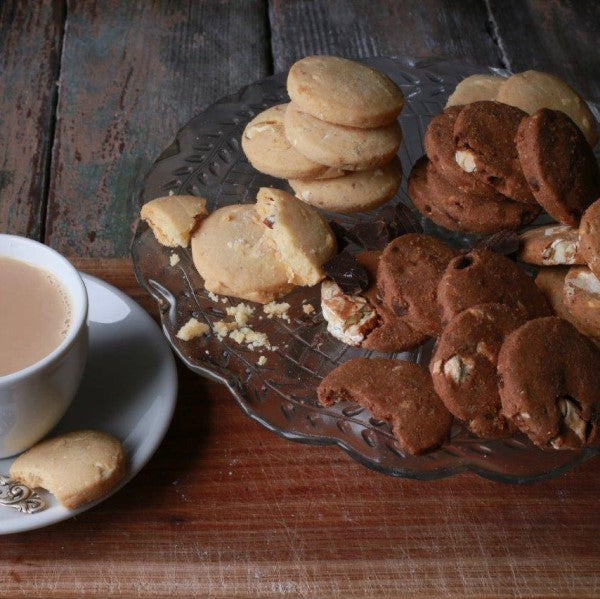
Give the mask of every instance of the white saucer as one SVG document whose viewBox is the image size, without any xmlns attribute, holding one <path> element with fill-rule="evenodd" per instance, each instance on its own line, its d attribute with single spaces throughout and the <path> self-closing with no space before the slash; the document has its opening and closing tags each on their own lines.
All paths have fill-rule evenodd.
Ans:
<svg viewBox="0 0 600 599">
<path fill-rule="evenodd" d="M 158 326 L 142 308 L 118 289 L 94 277 L 83 274 L 89 298 L 90 347 L 88 359 L 81 386 L 70 408 L 51 434 L 81 429 L 95 429 L 113 434 L 123 442 L 129 462 L 128 474 L 118 488 L 130 481 L 150 459 L 163 439 L 173 415 L 177 394 L 177 376 L 174 358 L 168 344 Z M 63 509 L 50 494 L 40 492 L 49 505 L 45 510 L 34 514 L 23 514 L 7 507 L 0 507 L 0 534 L 19 532 L 47 526 L 72 517 L 98 504 L 108 496 L 74 510 Z M 14 458 L 0 459 L 0 473 L 7 475 Z"/>
</svg>

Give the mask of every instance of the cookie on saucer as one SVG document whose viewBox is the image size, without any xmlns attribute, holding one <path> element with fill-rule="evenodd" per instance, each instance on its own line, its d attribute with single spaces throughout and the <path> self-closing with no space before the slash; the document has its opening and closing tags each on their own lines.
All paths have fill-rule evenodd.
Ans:
<svg viewBox="0 0 600 599">
<path fill-rule="evenodd" d="M 580 129 L 565 113 L 544 108 L 534 114 L 523 119 L 519 125 L 515 140 L 520 162 L 527 181 L 538 203 L 543 206 L 550 215 L 561 223 L 577 227 L 583 213 L 600 195 L 600 170 L 596 159 L 591 148 Z"/>
<path fill-rule="evenodd" d="M 290 102 L 285 113 L 285 134 L 290 144 L 300 153 L 319 163 L 343 170 L 367 170 L 382 166 L 388 163 L 396 153 L 402 140 L 402 131 L 397 121 L 382 127 L 367 129 L 338 125 L 321 120 L 299 110 L 294 104 Z M 314 178 L 308 177 L 288 176 L 287 178 Z"/>
<path fill-rule="evenodd" d="M 583 264 L 584 262 L 579 252 L 579 229 L 566 225 L 557 225 L 553 224 L 535 227 L 524 232 L 519 235 L 520 245 L 518 257 L 521 261 L 531 264 L 543 266 Z"/>
<path fill-rule="evenodd" d="M 444 443 L 449 436 L 452 417 L 434 390 L 430 375 L 426 369 L 416 364 L 399 360 L 380 358 L 357 358 L 343 363 L 324 378 L 318 388 L 318 400 L 323 405 L 328 406 L 340 401 L 354 401 L 370 411 L 374 417 L 388 422 L 399 444 L 404 451 L 413 454 L 421 454 Z"/>
<path fill-rule="evenodd" d="M 500 88 L 506 80 L 505 78 L 488 74 L 475 74 L 464 79 L 457 85 L 454 91 L 447 100 L 446 107 L 461 105 L 465 105 L 477 101 L 492 100 L 496 100 Z"/>
<path fill-rule="evenodd" d="M 308 204 L 326 210 L 346 214 L 372 210 L 384 204 L 394 197 L 400 186 L 402 179 L 402 167 L 399 158 L 393 158 L 391 162 L 382 167 L 371 170 L 346 173 L 344 176 L 327 179 L 292 179 L 288 181 L 296 196 Z"/>
<path fill-rule="evenodd" d="M 324 164 L 319 164 L 317 160 L 312 159 L 295 150 L 286 137 L 284 130 L 284 117 L 288 104 L 281 104 L 272 107 L 262 112 L 249 122 L 245 128 L 241 140 L 242 148 L 251 165 L 259 171 L 275 177 L 284 178 L 314 178 L 324 174 L 329 168 Z"/>
<path fill-rule="evenodd" d="M 302 111 L 327 122 L 352 127 L 368 128 L 384 126 L 393 122 L 403 109 L 404 99 L 399 87 L 388 77 L 382 73 L 365 65 L 343 58 L 331 56 L 308 56 L 294 63 L 290 69 L 287 80 L 287 91 L 293 103 Z"/>
<path fill-rule="evenodd" d="M 595 275 L 600 278 L 600 200 L 596 200 L 587 208 L 582 217 L 579 229 L 579 241 L 580 253 L 584 260 Z"/>
<path fill-rule="evenodd" d="M 565 283 L 565 278 L 569 269 L 566 267 L 541 267 L 535 279 L 535 283 L 545 296 L 554 314 L 565 320 L 572 322 L 570 312 L 566 304 L 564 291 Z"/>
<path fill-rule="evenodd" d="M 492 303 L 474 306 L 465 310 L 454 317 L 444 329 L 437 341 L 430 365 L 434 388 L 452 414 L 466 423 L 470 431 L 483 438 L 507 437 L 515 428 L 503 414 L 498 387 L 497 364 L 498 354 L 506 336 L 526 321 L 524 314 L 504 304 Z"/>
<path fill-rule="evenodd" d="M 599 397 L 600 383 L 600 354 L 590 341 L 578 332 L 573 325 L 557 317 L 545 317 L 529 321 L 508 335 L 501 348 L 498 359 L 499 389 L 503 410 L 507 417 L 538 446 L 558 449 L 579 448 L 592 444 L 597 440 L 600 423 Z"/>
<path fill-rule="evenodd" d="M 581 333 L 600 341 L 600 281 L 592 271 L 585 266 L 577 266 L 569 269 L 564 282 L 564 300 L 570 314 L 569 320 Z"/>
</svg>

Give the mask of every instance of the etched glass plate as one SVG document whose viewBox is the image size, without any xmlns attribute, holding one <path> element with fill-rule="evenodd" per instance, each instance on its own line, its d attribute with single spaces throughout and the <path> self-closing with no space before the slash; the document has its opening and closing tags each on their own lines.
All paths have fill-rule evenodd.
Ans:
<svg viewBox="0 0 600 599">
<path fill-rule="evenodd" d="M 139 223 L 131 250 L 138 280 L 159 302 L 163 329 L 174 350 L 191 370 L 226 384 L 245 413 L 273 431 L 289 439 L 313 444 L 336 444 L 362 464 L 386 474 L 425 480 L 436 479 L 469 470 L 498 481 L 520 483 L 553 477 L 599 453 L 597 447 L 578 451 L 542 451 L 521 436 L 505 440 L 485 441 L 474 437 L 459 423 L 454 424 L 450 442 L 438 450 L 418 457 L 403 453 L 386 423 L 371 418 L 369 412 L 350 402 L 325 409 L 316 402 L 316 389 L 322 377 L 342 362 L 356 356 L 376 354 L 346 346 L 328 335 L 320 310 L 320 286 L 298 289 L 284 299 L 290 304 L 289 321 L 267 318 L 258 305 L 250 321 L 255 330 L 266 332 L 274 351 L 264 353 L 268 363 L 258 367 L 259 354 L 227 338 L 221 341 L 214 335 L 182 343 L 175 333 L 192 315 L 209 324 L 228 319 L 224 310 L 238 300 L 212 301 L 203 288 L 203 280 L 193 267 L 190 250 L 175 250 L 181 261 L 174 267 L 168 262 L 173 251 L 159 245 L 146 225 Z M 212 210 L 231 203 L 253 203 L 259 186 L 274 186 L 289 190 L 286 182 L 257 172 L 248 163 L 240 147 L 240 136 L 247 122 L 267 107 L 288 101 L 283 73 L 255 83 L 215 103 L 185 125 L 151 168 L 140 196 L 140 204 L 170 192 L 204 196 Z M 400 121 L 405 137 L 399 153 L 405 176 L 422 153 L 423 133 L 430 119 L 442 110 L 448 96 L 461 79 L 477 72 L 505 72 L 456 63 L 407 59 L 374 58 L 363 61 L 386 73 L 401 86 L 406 102 Z M 423 229 L 461 247 L 469 244 L 470 236 L 447 232 L 422 217 Z M 399 358 L 427 365 L 433 348 L 431 341 L 414 351 L 394 355 Z M 350 216 L 326 215 L 346 225 L 373 218 L 377 211 Z M 393 202 L 409 203 L 405 181 Z M 301 308 L 306 301 L 315 307 L 315 313 L 307 316 Z"/>
</svg>

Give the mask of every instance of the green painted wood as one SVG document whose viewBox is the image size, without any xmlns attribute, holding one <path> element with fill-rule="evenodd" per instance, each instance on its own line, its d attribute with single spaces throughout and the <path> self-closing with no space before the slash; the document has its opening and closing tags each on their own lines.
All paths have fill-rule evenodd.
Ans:
<svg viewBox="0 0 600 599">
<path fill-rule="evenodd" d="M 266 4 L 261 0 L 236 0 L 229 2 L 206 0 L 135 2 L 129 0 L 91 1 L 69 2 L 67 26 L 65 32 L 51 182 L 49 191 L 46 240 L 51 246 L 68 255 L 95 256 L 122 256 L 127 254 L 137 212 L 137 193 L 144 175 L 156 157 L 170 144 L 178 129 L 210 103 L 248 83 L 269 74 L 271 66 L 268 43 Z"/>
<path fill-rule="evenodd" d="M 547 70 L 563 78 L 587 98 L 600 101 L 600 47 L 598 41 L 600 37 L 600 3 L 596 0 L 489 0 L 492 20 L 504 60 L 509 68 L 516 72 L 529 69 Z"/>
<path fill-rule="evenodd" d="M 350 58 L 383 55 L 444 56 L 480 64 L 500 66 L 500 53 L 488 31 L 488 14 L 484 0 L 464 0 L 460 2 L 432 0 L 270 0 L 270 15 L 272 43 L 275 71 L 286 70 L 294 62 L 305 55 L 329 53 L 346 56 Z"/>
<path fill-rule="evenodd" d="M 54 108 L 64 13 L 64 7 L 61 1 L 25 2 L 18 0 L 2 0 L 0 4 L 0 232 L 24 235 L 37 239 L 42 237 L 48 161 L 52 138 Z"/>
</svg>

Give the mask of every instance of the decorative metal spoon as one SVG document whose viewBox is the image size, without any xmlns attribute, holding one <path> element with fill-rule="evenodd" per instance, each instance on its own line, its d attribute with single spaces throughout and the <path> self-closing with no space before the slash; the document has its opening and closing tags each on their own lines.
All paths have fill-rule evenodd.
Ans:
<svg viewBox="0 0 600 599">
<path fill-rule="evenodd" d="M 22 513 L 31 514 L 44 510 L 47 506 L 46 502 L 36 492 L 25 485 L 1 474 L 0 475 L 0 506 L 4 506 L 12 508 Z"/>
</svg>

